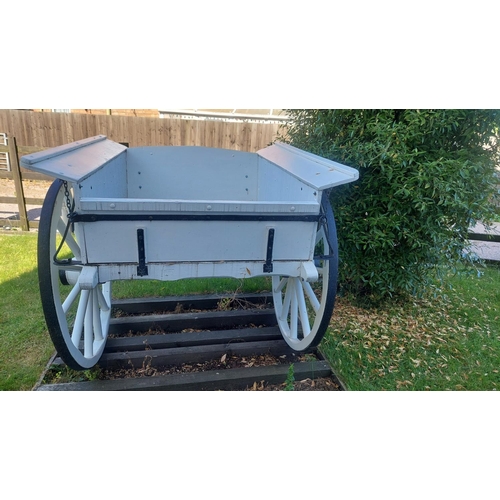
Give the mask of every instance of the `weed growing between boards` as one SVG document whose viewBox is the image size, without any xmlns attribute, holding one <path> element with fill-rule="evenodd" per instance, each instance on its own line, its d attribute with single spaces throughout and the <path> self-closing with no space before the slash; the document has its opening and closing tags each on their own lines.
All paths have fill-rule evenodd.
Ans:
<svg viewBox="0 0 500 500">
<path fill-rule="evenodd" d="M 395 301 L 372 307 L 356 305 L 356 301 L 351 297 L 338 298 L 330 327 L 320 347 L 339 376 L 351 390 L 497 390 L 500 385 L 500 268 L 491 266 L 476 274 L 465 273 L 447 276 L 445 287 L 431 297 L 404 302 Z"/>
</svg>

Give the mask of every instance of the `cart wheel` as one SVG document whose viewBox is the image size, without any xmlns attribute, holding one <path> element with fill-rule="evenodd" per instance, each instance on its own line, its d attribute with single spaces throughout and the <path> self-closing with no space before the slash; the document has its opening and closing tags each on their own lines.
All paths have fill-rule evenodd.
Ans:
<svg viewBox="0 0 500 500">
<path fill-rule="evenodd" d="M 49 188 L 43 205 L 40 218 L 38 242 L 38 271 L 41 300 L 47 326 L 53 343 L 60 357 L 71 368 L 78 370 L 89 369 L 97 363 L 103 351 L 108 332 L 111 309 L 111 283 L 99 284 L 91 289 L 81 289 L 78 280 L 82 271 L 80 247 L 71 226 L 68 227 L 67 202 L 73 203 L 72 191 L 68 186 L 68 197 L 65 193 L 65 185 L 59 178 Z M 58 252 L 59 247 L 66 232 L 65 242 Z"/>
<path fill-rule="evenodd" d="M 303 351 L 318 345 L 325 333 L 330 321 L 333 311 L 336 293 L 338 269 L 338 257 L 336 228 L 333 212 L 327 196 L 324 194 L 321 206 L 321 213 L 324 217 L 318 225 L 316 236 L 315 255 L 329 257 L 328 259 L 315 258 L 315 264 L 317 268 L 319 277 L 318 282 L 310 283 L 296 277 L 278 276 L 272 276 L 272 290 L 275 310 L 280 330 L 285 340 L 291 348 L 297 351 Z"/>
</svg>

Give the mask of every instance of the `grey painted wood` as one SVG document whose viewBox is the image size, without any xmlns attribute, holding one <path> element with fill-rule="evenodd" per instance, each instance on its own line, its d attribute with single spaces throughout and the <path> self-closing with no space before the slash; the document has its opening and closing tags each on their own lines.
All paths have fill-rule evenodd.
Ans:
<svg viewBox="0 0 500 500">
<path fill-rule="evenodd" d="M 322 190 L 357 180 L 359 175 L 358 171 L 352 168 L 307 152 L 286 144 L 277 142 L 271 146 L 258 151 L 257 154 L 279 167 L 285 170 L 306 184 L 318 190 Z"/>
<path fill-rule="evenodd" d="M 117 156 L 124 153 L 127 148 L 120 144 L 106 139 L 105 135 L 91 138 L 24 156 L 20 160 L 23 167 L 52 177 L 74 182 L 80 182 L 95 172 L 103 167 L 111 160 Z"/>
</svg>

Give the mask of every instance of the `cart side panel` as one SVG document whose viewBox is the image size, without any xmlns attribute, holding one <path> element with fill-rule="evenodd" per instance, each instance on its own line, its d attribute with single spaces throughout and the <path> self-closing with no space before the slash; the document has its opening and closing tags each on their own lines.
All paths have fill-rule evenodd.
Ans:
<svg viewBox="0 0 500 500">
<path fill-rule="evenodd" d="M 278 167 L 271 162 L 263 158 L 259 157 L 258 182 L 259 187 L 258 200 L 261 201 L 268 201 L 268 200 L 292 203 L 313 202 L 317 203 L 317 214 L 319 211 L 319 206 L 321 193 L 317 190 L 303 182 L 288 172 Z"/>
<path fill-rule="evenodd" d="M 204 200 L 206 199 L 253 201 L 257 199 L 257 155 L 253 153 L 195 146 L 169 146 L 167 147 L 147 147 L 129 148 L 127 163 L 129 191 L 128 198 Z"/>
<path fill-rule="evenodd" d="M 77 210 L 81 209 L 79 201 L 82 198 L 100 198 L 104 197 L 113 198 L 125 198 L 127 195 L 127 182 L 126 151 L 123 152 L 108 162 L 103 169 L 95 171 L 92 175 L 81 181 L 77 185 Z"/>
<path fill-rule="evenodd" d="M 274 229 L 274 239 L 272 255 L 273 261 L 306 261 L 312 259 L 314 237 L 316 229 L 316 222 L 264 221 L 188 221 L 99 221 L 81 224 L 84 234 L 88 264 L 115 263 L 138 263 L 139 258 L 138 243 L 138 230 L 142 229 L 144 233 L 146 263 L 156 262 L 161 263 L 221 261 L 266 261 L 269 229 Z"/>
</svg>

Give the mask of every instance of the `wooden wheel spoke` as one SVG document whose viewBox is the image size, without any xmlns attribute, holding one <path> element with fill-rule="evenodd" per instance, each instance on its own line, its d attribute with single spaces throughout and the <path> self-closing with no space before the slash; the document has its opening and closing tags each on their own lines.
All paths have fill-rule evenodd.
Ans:
<svg viewBox="0 0 500 500">
<path fill-rule="evenodd" d="M 62 309 L 64 313 L 68 313 L 67 312 L 77 297 L 80 292 L 80 286 L 78 282 L 73 286 L 73 287 L 62 305 Z"/>
<path fill-rule="evenodd" d="M 287 283 L 287 279 L 286 278 L 282 278 L 279 282 L 277 287 L 274 288 L 274 291 L 277 293 L 281 292 L 286 284 Z"/>
<path fill-rule="evenodd" d="M 303 336 L 305 337 L 310 334 L 311 330 L 306 305 L 303 286 L 303 282 L 302 284 L 297 283 L 296 290 L 297 299 L 298 303 L 299 314 L 302 328 Z"/>
<path fill-rule="evenodd" d="M 84 326 L 84 356 L 89 359 L 93 354 L 94 332 L 93 328 L 94 324 L 94 295 L 93 291 L 89 291 L 88 298 L 88 302 L 85 315 Z"/>
<path fill-rule="evenodd" d="M 103 341 L 102 326 L 102 322 L 100 304 L 98 297 L 100 289 L 99 285 L 93 292 L 93 320 L 94 336 L 96 341 Z"/>
<path fill-rule="evenodd" d="M 78 348 L 81 340 L 86 312 L 89 298 L 89 290 L 82 290 L 78 306 L 75 320 L 71 337 L 71 340 L 74 346 Z"/>
<path fill-rule="evenodd" d="M 323 227 L 322 227 L 317 231 L 316 235 L 315 244 L 316 246 L 320 241 L 321 240 L 325 237 L 325 232 Z"/>
<path fill-rule="evenodd" d="M 76 259 L 81 259 L 81 251 L 79 246 L 70 230 L 68 231 L 65 242 L 68 246 Z M 60 217 L 57 224 L 57 229 L 61 236 L 61 237 L 65 235 L 66 229 L 66 223 Z"/>
<path fill-rule="evenodd" d="M 103 291 L 99 285 L 96 289 L 96 293 L 99 307 L 100 307 L 101 311 L 106 312 L 110 311 L 110 304 L 108 304 L 108 300 L 104 297 L 103 292 Z"/>
<path fill-rule="evenodd" d="M 298 303 L 296 289 L 296 284 L 297 278 L 289 279 L 290 282 L 288 286 L 291 288 L 291 301 L 290 324 L 290 339 L 298 339 Z"/>
<path fill-rule="evenodd" d="M 292 292 L 291 279 L 288 279 L 285 294 L 281 311 L 280 320 L 285 321 L 286 321 L 288 314 L 290 310 Z"/>
<path fill-rule="evenodd" d="M 304 282 L 303 281 L 302 286 L 307 296 L 312 307 L 316 313 L 319 311 L 320 307 L 320 303 L 313 290 L 309 282 Z"/>
</svg>

